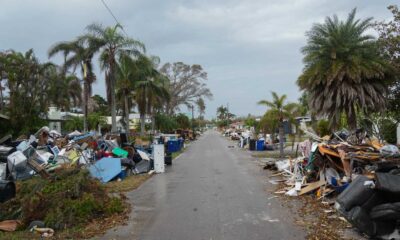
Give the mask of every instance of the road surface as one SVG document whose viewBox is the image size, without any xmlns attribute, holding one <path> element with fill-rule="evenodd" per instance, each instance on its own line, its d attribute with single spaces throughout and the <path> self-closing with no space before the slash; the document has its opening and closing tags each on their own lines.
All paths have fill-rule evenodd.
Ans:
<svg viewBox="0 0 400 240">
<path fill-rule="evenodd" d="M 178 159 L 173 161 L 173 165 L 167 168 L 166 173 L 154 176 L 146 182 L 138 189 L 127 194 L 133 207 L 128 225 L 109 230 L 106 234 L 98 239 L 129 239 L 152 240 L 228 240 L 305 239 L 305 232 L 293 224 L 293 218 L 289 211 L 279 203 L 279 199 L 274 197 L 267 191 L 268 183 L 262 168 L 250 160 L 249 154 L 241 150 L 227 147 L 233 144 L 214 131 L 208 131 L 189 147 Z"/>
</svg>

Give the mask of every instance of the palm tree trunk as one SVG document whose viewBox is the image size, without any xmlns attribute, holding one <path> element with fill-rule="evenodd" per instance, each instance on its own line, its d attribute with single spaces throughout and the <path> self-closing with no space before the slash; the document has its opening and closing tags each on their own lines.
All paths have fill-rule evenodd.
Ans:
<svg viewBox="0 0 400 240">
<path fill-rule="evenodd" d="M 311 112 L 311 122 L 312 128 L 316 133 L 317 131 L 317 122 L 316 118 L 315 113 Z"/>
<path fill-rule="evenodd" d="M 153 112 L 152 117 L 152 134 L 155 135 L 155 116 Z"/>
<path fill-rule="evenodd" d="M 129 124 L 130 126 L 129 121 L 129 108 L 128 97 L 126 93 L 124 96 L 125 118 L 126 127 L 125 131 L 126 129 L 126 134 L 129 134 Z"/>
<path fill-rule="evenodd" d="M 3 90 L 1 82 L 1 79 L 0 82 L 0 111 L 4 110 L 3 109 Z"/>
<path fill-rule="evenodd" d="M 145 130 L 145 115 L 144 113 L 140 113 L 140 117 L 141 131 L 141 136 L 144 136 Z"/>
<path fill-rule="evenodd" d="M 280 157 L 283 157 L 284 155 L 284 143 L 283 141 L 284 137 L 284 133 L 283 122 L 280 122 L 279 131 L 279 136 L 280 152 Z"/>
<path fill-rule="evenodd" d="M 355 108 L 354 106 L 350 106 L 350 108 L 348 112 L 347 113 L 347 117 L 348 125 L 351 131 L 353 131 L 357 129 L 357 119 L 356 115 Z"/>
<path fill-rule="evenodd" d="M 84 125 L 84 132 L 87 132 L 88 130 L 88 121 L 87 123 L 88 115 L 88 85 L 86 77 L 84 80 L 84 84 L 83 103 L 83 111 L 84 115 L 83 119 Z"/>
<path fill-rule="evenodd" d="M 116 121 L 116 109 L 115 90 L 115 80 L 114 67 L 113 65 L 115 64 L 110 64 L 110 72 L 109 77 L 110 77 L 111 101 L 111 108 L 112 126 L 111 131 L 112 133 L 116 133 L 117 132 Z"/>
</svg>

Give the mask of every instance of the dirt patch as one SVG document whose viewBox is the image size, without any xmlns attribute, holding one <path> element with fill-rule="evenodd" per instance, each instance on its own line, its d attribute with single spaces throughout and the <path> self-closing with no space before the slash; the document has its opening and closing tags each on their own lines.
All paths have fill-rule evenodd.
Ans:
<svg viewBox="0 0 400 240">
<path fill-rule="evenodd" d="M 281 200 L 282 205 L 295 214 L 294 219 L 295 224 L 300 226 L 307 231 L 307 235 L 306 239 L 311 240 L 332 240 L 342 239 L 344 240 L 359 239 L 362 237 L 355 236 L 358 234 L 352 234 L 352 236 L 348 233 L 351 228 L 351 224 L 341 218 L 334 208 L 333 205 L 334 199 L 318 200 L 316 196 L 312 194 L 302 196 L 292 197 L 282 194 L 273 194 Z M 281 190 L 287 186 L 283 183 L 279 183 L 275 188 L 269 190 L 273 193 Z"/>
<path fill-rule="evenodd" d="M 118 192 L 126 192 L 131 191 L 138 188 L 139 186 L 152 176 L 153 175 L 147 174 L 149 173 L 144 173 L 144 174 L 128 176 L 124 180 L 120 181 L 117 181 L 109 182 L 106 186 L 109 192 L 115 193 Z"/>
</svg>

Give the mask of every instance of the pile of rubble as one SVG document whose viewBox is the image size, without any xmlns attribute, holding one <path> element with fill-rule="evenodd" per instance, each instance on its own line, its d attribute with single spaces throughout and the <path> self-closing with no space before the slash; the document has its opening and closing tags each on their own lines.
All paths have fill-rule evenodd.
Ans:
<svg viewBox="0 0 400 240">
<path fill-rule="evenodd" d="M 11 136 L 6 136 L 0 139 L 0 202 L 3 202 L 15 195 L 15 187 L 12 183 L 17 180 L 25 180 L 35 175 L 39 175 L 43 178 L 49 178 L 54 171 L 65 166 L 74 166 L 81 168 L 88 169 L 92 177 L 94 177 L 105 183 L 114 179 L 122 179 L 128 175 L 148 172 L 153 169 L 154 163 L 149 154 L 150 149 L 138 149 L 134 146 L 126 141 L 126 137 L 119 135 L 114 135 L 98 136 L 94 132 L 82 133 L 76 131 L 64 136 L 54 130 L 50 131 L 47 127 L 43 127 L 33 135 L 29 137 L 21 137 L 16 140 L 12 140 Z"/>
<path fill-rule="evenodd" d="M 267 163 L 265 168 L 279 171 L 271 177 L 283 176 L 283 178 L 274 181 L 283 182 L 286 186 L 276 192 L 292 196 L 300 196 L 304 194 L 315 194 L 318 200 L 334 202 L 337 212 L 342 216 L 362 233 L 372 237 L 384 239 L 399 239 L 398 229 L 400 229 L 397 223 L 400 218 L 400 152 L 397 146 L 384 144 L 368 136 L 365 131 L 360 129 L 350 134 L 346 130 L 337 132 L 328 137 L 321 138 L 310 132 L 310 139 L 299 144 L 300 157 Z"/>
</svg>

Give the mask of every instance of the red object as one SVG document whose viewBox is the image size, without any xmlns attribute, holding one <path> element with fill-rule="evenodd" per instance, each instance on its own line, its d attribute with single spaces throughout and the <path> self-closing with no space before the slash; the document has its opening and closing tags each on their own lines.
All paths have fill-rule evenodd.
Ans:
<svg viewBox="0 0 400 240">
<path fill-rule="evenodd" d="M 103 157 L 113 157 L 113 154 L 110 152 L 104 152 Z"/>
</svg>

